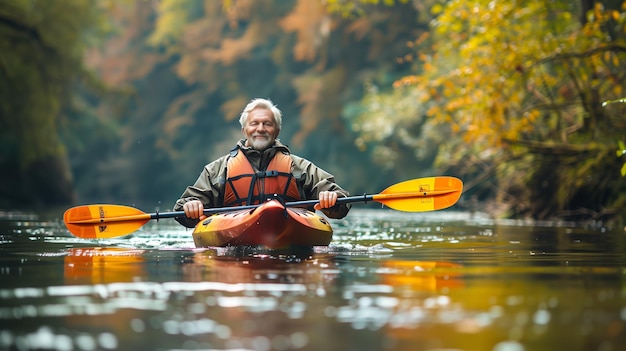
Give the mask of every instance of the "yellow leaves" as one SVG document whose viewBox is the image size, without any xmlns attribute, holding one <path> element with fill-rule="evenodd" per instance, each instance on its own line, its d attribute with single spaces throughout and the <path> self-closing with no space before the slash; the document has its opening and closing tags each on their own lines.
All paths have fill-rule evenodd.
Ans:
<svg viewBox="0 0 626 351">
<path fill-rule="evenodd" d="M 623 96 L 624 92 L 624 89 L 622 85 L 617 84 L 613 87 L 612 91 L 615 96 Z"/>
<path fill-rule="evenodd" d="M 525 112 L 524 115 L 524 120 L 529 124 L 530 124 L 534 123 L 541 114 L 540 110 L 536 109 L 532 109 L 530 110 Z"/>
<path fill-rule="evenodd" d="M 433 105 L 426 111 L 426 115 L 432 117 L 440 117 L 441 115 L 441 108 L 437 105 Z"/>
<path fill-rule="evenodd" d="M 381 4 L 385 6 L 394 6 L 398 4 L 406 4 L 410 0 L 353 0 L 349 1 L 341 0 L 323 0 L 325 1 L 318 1 L 324 5 L 326 10 L 330 13 L 338 13 L 345 17 L 353 17 L 366 14 L 365 13 L 364 7 Z M 313 1 L 307 0 L 312 3 L 317 1 Z"/>
<path fill-rule="evenodd" d="M 596 20 L 602 20 L 602 19 L 604 16 L 604 6 L 603 4 L 599 2 L 595 2 L 593 12 Z"/>
<path fill-rule="evenodd" d="M 159 15 L 156 22 L 156 26 L 155 30 L 149 38 L 148 43 L 152 45 L 169 45 L 177 41 L 181 36 L 184 30 L 184 26 L 187 22 L 188 16 L 188 12 L 189 0 L 162 0 L 157 3 L 157 11 Z"/>
<path fill-rule="evenodd" d="M 619 12 L 614 10 L 615 11 L 611 11 L 611 15 L 613 19 L 613 20 L 618 21 L 619 21 L 620 17 L 620 13 Z"/>
<path fill-rule="evenodd" d="M 617 67 L 620 65 L 620 61 L 618 55 L 612 55 L 612 56 L 611 60 L 614 66 Z"/>
<path fill-rule="evenodd" d="M 393 87 L 412 85 L 424 93 L 423 101 L 428 104 L 427 115 L 441 123 L 450 122 L 451 130 L 461 133 L 466 140 L 497 146 L 503 138 L 514 140 L 533 132 L 543 112 L 549 124 L 544 128 L 560 128 L 555 114 L 532 106 L 551 106 L 565 101 L 569 103 L 579 95 L 569 87 L 572 73 L 586 86 L 602 87 L 616 75 L 607 76 L 599 71 L 608 64 L 616 69 L 621 63 L 620 56 L 611 52 L 601 55 L 582 55 L 578 58 L 577 53 L 593 50 L 608 37 L 603 31 L 603 22 L 626 16 L 615 11 L 609 11 L 597 2 L 591 14 L 594 21 L 580 30 L 576 22 L 578 17 L 567 11 L 571 8 L 565 2 L 546 8 L 543 1 L 527 1 L 523 7 L 513 1 L 477 1 L 452 1 L 434 7 L 430 10 L 438 15 L 433 22 L 432 42 L 439 46 L 427 48 L 422 45 L 414 46 L 421 63 L 421 74 L 398 80 Z M 576 123 L 575 115 L 579 110 L 569 106 L 566 114 L 568 123 Z M 573 59 L 558 61 L 555 66 L 548 58 L 573 54 Z M 612 96 L 623 89 L 620 84 L 611 84 Z"/>
<path fill-rule="evenodd" d="M 622 140 L 619 140 L 618 143 L 619 150 L 616 150 L 616 156 L 619 158 L 625 155 L 626 155 L 626 146 Z M 620 172 L 620 173 L 624 178 L 626 175 L 626 161 L 622 166 Z"/>
<path fill-rule="evenodd" d="M 622 25 L 622 29 L 626 34 L 626 27 L 624 19 L 626 18 L 626 14 L 620 12 L 616 10 L 607 10 L 601 2 L 596 2 L 593 9 L 587 13 L 587 18 L 588 22 L 585 25 L 583 32 L 587 37 L 592 37 L 601 38 L 606 34 L 603 26 L 608 25 L 612 27 L 615 25 L 607 22 L 612 20 Z M 623 2 L 622 7 L 625 6 Z M 623 8 L 622 11 L 626 11 Z"/>
<path fill-rule="evenodd" d="M 436 15 L 438 15 L 442 13 L 444 9 L 443 5 L 442 5 L 438 3 L 431 7 L 431 14 Z"/>
</svg>

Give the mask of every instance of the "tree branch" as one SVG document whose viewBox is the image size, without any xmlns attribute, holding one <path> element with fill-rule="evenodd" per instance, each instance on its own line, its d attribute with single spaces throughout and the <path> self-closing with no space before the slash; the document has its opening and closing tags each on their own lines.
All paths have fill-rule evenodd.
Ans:
<svg viewBox="0 0 626 351">
<path fill-rule="evenodd" d="M 543 64 L 555 61 L 565 60 L 575 58 L 585 58 L 589 57 L 606 52 L 626 52 L 626 46 L 622 45 L 614 44 L 604 46 L 592 49 L 584 52 L 576 53 L 568 53 L 560 54 L 544 58 L 537 61 L 531 64 L 529 68 Z"/>
<path fill-rule="evenodd" d="M 547 155 L 570 156 L 576 156 L 585 153 L 598 152 L 600 149 L 596 144 L 588 144 L 582 145 L 565 143 L 543 142 L 528 140 L 505 140 L 511 144 L 525 146 L 531 152 L 539 154 Z"/>
<path fill-rule="evenodd" d="M 11 18 L 0 16 L 0 25 L 3 25 L 25 35 L 30 38 L 39 45 L 45 50 L 56 55 L 57 53 L 55 49 L 46 44 L 44 40 L 37 29 L 29 26 L 23 23 Z"/>
</svg>

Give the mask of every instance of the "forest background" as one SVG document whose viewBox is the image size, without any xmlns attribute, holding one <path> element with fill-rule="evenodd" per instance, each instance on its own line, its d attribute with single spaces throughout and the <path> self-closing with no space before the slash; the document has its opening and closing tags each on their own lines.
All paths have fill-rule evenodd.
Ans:
<svg viewBox="0 0 626 351">
<path fill-rule="evenodd" d="M 114 203 L 134 205 L 146 210 L 168 210 L 189 183 L 193 183 L 205 164 L 227 152 L 241 136 L 238 115 L 250 98 L 270 97 L 285 114 L 280 139 L 297 153 L 334 174 L 340 184 L 353 194 L 377 192 L 398 181 L 431 175 L 453 175 L 465 180 L 465 192 L 457 208 L 482 211 L 501 217 L 564 218 L 599 222 L 626 219 L 625 157 L 626 128 L 626 1 L 516 0 L 489 1 L 397 0 L 0 0 L 0 208 L 37 208 L 85 203 Z"/>
</svg>

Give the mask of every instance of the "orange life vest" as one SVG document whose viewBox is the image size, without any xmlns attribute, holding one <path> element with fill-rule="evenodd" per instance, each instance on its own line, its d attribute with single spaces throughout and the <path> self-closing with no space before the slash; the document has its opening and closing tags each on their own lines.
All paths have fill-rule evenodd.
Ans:
<svg viewBox="0 0 626 351">
<path fill-rule="evenodd" d="M 258 170 L 254 168 L 243 152 L 236 149 L 232 151 L 227 163 L 226 178 L 223 202 L 224 206 L 234 206 L 258 204 L 265 201 L 270 198 L 274 198 L 277 196 L 284 201 L 296 201 L 303 198 L 292 171 L 293 161 L 289 154 L 281 151 L 277 151 L 265 170 Z"/>
</svg>

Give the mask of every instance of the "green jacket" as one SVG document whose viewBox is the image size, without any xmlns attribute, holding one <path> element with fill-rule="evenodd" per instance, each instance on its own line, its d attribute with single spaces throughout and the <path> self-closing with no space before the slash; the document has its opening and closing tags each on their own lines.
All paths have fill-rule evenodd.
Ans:
<svg viewBox="0 0 626 351">
<path fill-rule="evenodd" d="M 184 203 L 193 200 L 200 200 L 206 208 L 223 207 L 222 201 L 224 193 L 224 185 L 226 178 L 226 166 L 229 155 L 225 155 L 206 165 L 193 185 L 187 187 L 175 204 L 174 211 L 182 211 Z M 308 160 L 290 153 L 293 160 L 293 168 L 292 173 L 301 175 L 299 185 L 307 199 L 317 199 L 320 191 L 336 191 L 339 197 L 348 197 L 349 193 L 336 184 L 333 175 L 318 167 Z M 265 169 L 278 150 L 290 152 L 278 139 L 273 146 L 261 152 L 245 146 L 245 138 L 237 142 L 237 147 L 244 152 L 249 160 L 259 169 Z M 348 203 L 321 210 L 325 215 L 331 218 L 342 218 L 346 216 L 350 208 Z M 199 221 L 179 216 L 176 220 L 183 225 L 190 228 L 194 227 Z"/>
</svg>

